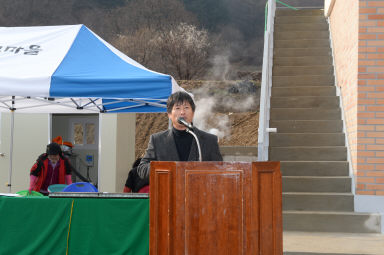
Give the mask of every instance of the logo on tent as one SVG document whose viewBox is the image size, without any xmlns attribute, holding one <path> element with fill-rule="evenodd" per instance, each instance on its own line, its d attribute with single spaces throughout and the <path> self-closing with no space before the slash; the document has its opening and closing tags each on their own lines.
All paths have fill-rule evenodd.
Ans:
<svg viewBox="0 0 384 255">
<path fill-rule="evenodd" d="M 0 52 L 9 53 L 19 54 L 20 53 L 24 53 L 24 55 L 38 55 L 38 53 L 42 50 L 40 45 L 30 45 L 29 47 L 25 48 L 18 46 L 1 46 L 0 44 Z"/>
</svg>

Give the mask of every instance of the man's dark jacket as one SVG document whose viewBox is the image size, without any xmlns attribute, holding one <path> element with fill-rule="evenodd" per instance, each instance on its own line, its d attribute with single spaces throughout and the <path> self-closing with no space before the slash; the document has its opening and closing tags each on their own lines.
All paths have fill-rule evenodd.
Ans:
<svg viewBox="0 0 384 255">
<path fill-rule="evenodd" d="M 151 135 L 147 149 L 145 155 L 142 159 L 137 171 L 140 177 L 144 179 L 149 178 L 149 170 L 151 161 L 180 161 L 173 134 L 172 129 L 164 131 Z M 193 131 L 196 135 L 199 141 L 201 150 L 202 157 L 202 161 L 222 161 L 222 157 L 219 149 L 217 136 L 208 133 L 200 130 L 195 127 L 194 126 Z M 199 161 L 199 156 L 197 142 L 193 139 L 189 156 L 187 161 Z"/>
</svg>

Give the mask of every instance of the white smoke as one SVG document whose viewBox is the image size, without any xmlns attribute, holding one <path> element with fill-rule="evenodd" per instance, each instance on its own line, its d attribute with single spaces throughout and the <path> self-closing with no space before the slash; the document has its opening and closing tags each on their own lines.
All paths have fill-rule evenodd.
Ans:
<svg viewBox="0 0 384 255">
<path fill-rule="evenodd" d="M 234 110 L 232 111 L 240 112 L 251 111 L 255 111 L 254 106 L 255 108 L 255 99 L 257 99 L 259 98 L 255 96 L 257 95 L 250 95 L 245 98 L 241 98 L 241 101 L 238 99 L 231 97 L 226 98 L 226 99 L 221 105 L 227 108 L 231 108 Z"/>
<path fill-rule="evenodd" d="M 227 74 L 229 73 L 231 66 L 229 61 L 230 55 L 230 51 L 228 50 L 220 54 L 218 54 L 214 56 L 211 60 L 212 66 L 209 73 L 210 73 L 210 79 L 214 80 L 218 80 L 225 81 L 227 78 Z"/>
<path fill-rule="evenodd" d="M 205 97 L 199 99 L 195 101 L 196 107 L 194 118 L 194 125 L 203 130 L 213 134 L 217 135 L 220 139 L 230 134 L 230 124 L 229 119 L 227 115 L 218 114 L 214 114 L 213 111 L 214 106 L 217 104 L 216 99 L 212 97 Z"/>
<path fill-rule="evenodd" d="M 220 139 L 227 137 L 231 134 L 231 125 L 229 117 L 232 111 L 239 112 L 243 112 L 251 109 L 255 111 L 255 100 L 257 96 L 255 94 L 251 94 L 246 98 L 243 93 L 234 94 L 229 92 L 230 82 L 226 81 L 231 70 L 230 58 L 231 54 L 230 50 L 225 50 L 214 56 L 211 60 L 212 66 L 209 72 L 209 76 L 208 80 L 223 81 L 223 84 L 229 85 L 222 89 L 218 88 L 212 90 L 212 86 L 208 82 L 204 84 L 199 88 L 192 91 L 196 106 L 196 110 L 194 116 L 194 125 L 199 128 L 215 135 Z M 215 112 L 219 108 L 221 109 L 220 113 Z M 220 92 L 220 96 L 216 95 Z"/>
</svg>

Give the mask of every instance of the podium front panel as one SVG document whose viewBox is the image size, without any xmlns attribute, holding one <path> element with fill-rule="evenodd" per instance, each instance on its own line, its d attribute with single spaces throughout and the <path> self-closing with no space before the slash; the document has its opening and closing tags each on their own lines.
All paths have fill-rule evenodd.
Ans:
<svg viewBox="0 0 384 255">
<path fill-rule="evenodd" d="M 281 178 L 279 162 L 151 162 L 150 187 L 150 254 L 282 254 Z"/>
<path fill-rule="evenodd" d="M 245 217 L 245 213 L 243 203 L 243 184 L 242 171 L 224 171 L 210 170 L 208 171 L 200 170 L 195 171 L 185 170 L 185 232 L 185 248 L 188 254 L 198 254 L 202 249 L 208 254 L 219 254 L 221 250 L 225 250 L 232 254 L 241 254 L 244 228 L 242 223 Z M 207 185 L 201 185 L 202 182 Z"/>
</svg>

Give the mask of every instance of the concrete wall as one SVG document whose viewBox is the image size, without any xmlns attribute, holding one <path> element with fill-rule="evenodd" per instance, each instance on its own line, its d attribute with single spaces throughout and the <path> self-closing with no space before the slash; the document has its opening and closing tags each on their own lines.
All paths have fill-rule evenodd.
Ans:
<svg viewBox="0 0 384 255">
<path fill-rule="evenodd" d="M 241 146 L 220 146 L 220 151 L 223 157 L 223 161 L 237 161 L 252 162 L 256 162 L 257 160 L 257 153 L 258 151 L 257 146 L 239 147 Z"/>
<path fill-rule="evenodd" d="M 327 17 L 329 17 L 333 9 L 334 5 L 336 1 L 337 0 L 324 0 L 324 15 Z"/>
<path fill-rule="evenodd" d="M 340 87 L 343 102 L 347 135 L 350 148 L 353 169 L 356 171 L 357 159 L 357 87 L 358 49 L 358 4 L 356 1 L 342 0 L 336 0 L 329 18 L 333 47 L 335 67 L 337 81 L 336 85 Z"/>
<path fill-rule="evenodd" d="M 100 114 L 100 136 L 101 140 L 99 142 L 99 190 L 103 192 L 122 192 L 131 166 L 135 159 L 135 138 L 136 114 L 125 114 Z"/>
<path fill-rule="evenodd" d="M 100 165 L 99 170 L 99 190 L 103 192 L 122 192 L 130 168 L 135 159 L 135 132 L 136 118 L 135 114 L 102 114 L 100 118 L 101 122 L 99 127 L 101 132 L 99 144 L 99 161 Z M 45 151 L 47 145 L 50 141 L 50 114 L 21 114 L 15 113 L 14 130 L 13 157 L 12 186 L 11 192 L 14 193 L 18 191 L 28 189 L 29 185 L 29 175 L 30 169 L 39 155 Z M 0 120 L 0 153 L 4 153 L 4 156 L 0 156 L 0 193 L 8 193 L 8 189 L 9 167 L 10 157 L 9 153 L 10 149 L 10 128 L 11 118 L 9 113 L 2 113 Z M 65 132 L 59 128 L 57 132 Z"/>
<path fill-rule="evenodd" d="M 11 191 L 13 193 L 22 190 L 28 189 L 29 185 L 29 175 L 30 169 L 39 155 L 46 151 L 46 146 L 49 140 L 49 114 L 19 114 L 15 112 L 14 130 L 13 153 L 13 166 L 11 184 L 12 184 Z M 9 191 L 5 183 L 8 183 L 9 175 L 10 155 L 11 121 L 11 113 L 1 113 L 0 134 L 0 152 L 6 156 L 0 157 L 0 193 L 8 193 Z"/>
</svg>

